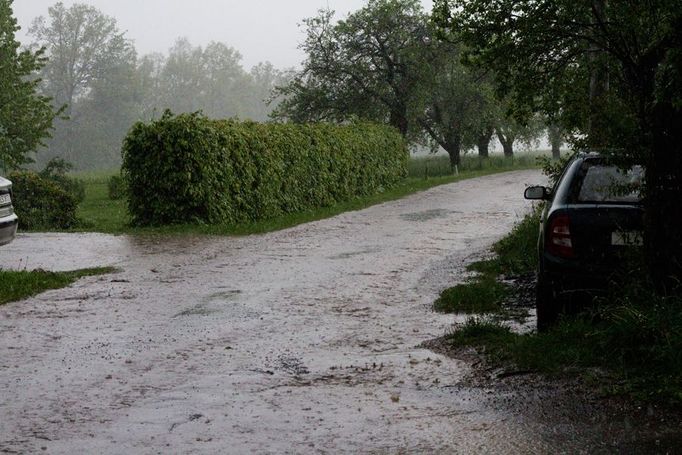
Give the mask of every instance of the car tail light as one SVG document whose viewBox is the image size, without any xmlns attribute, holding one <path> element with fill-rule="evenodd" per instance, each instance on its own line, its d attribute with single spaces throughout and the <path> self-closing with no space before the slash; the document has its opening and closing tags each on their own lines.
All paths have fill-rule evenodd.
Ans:
<svg viewBox="0 0 682 455">
<path fill-rule="evenodd" d="M 558 215 L 551 220 L 547 234 L 546 247 L 548 252 L 556 256 L 568 258 L 574 257 L 573 243 L 572 242 L 570 228 L 570 220 L 568 215 Z"/>
</svg>

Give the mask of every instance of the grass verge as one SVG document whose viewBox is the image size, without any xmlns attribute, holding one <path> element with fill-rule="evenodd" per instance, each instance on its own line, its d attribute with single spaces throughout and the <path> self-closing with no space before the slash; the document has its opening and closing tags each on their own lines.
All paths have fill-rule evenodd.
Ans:
<svg viewBox="0 0 682 455">
<path fill-rule="evenodd" d="M 548 375 L 580 376 L 591 381 L 607 393 L 624 394 L 647 401 L 656 401 L 679 406 L 682 402 L 682 297 L 658 297 L 646 282 L 636 278 L 646 275 L 635 267 L 625 285 L 617 286 L 594 307 L 575 317 L 565 317 L 554 327 L 547 332 L 518 334 L 509 329 L 500 319 L 489 316 L 473 316 L 447 337 L 446 342 L 453 348 L 472 346 L 478 348 L 494 367 L 510 367 L 524 371 L 532 371 Z M 482 275 L 455 292 L 444 291 L 446 296 L 454 295 L 448 309 L 461 310 L 471 304 L 463 296 L 477 294 L 478 303 L 469 313 L 490 313 L 489 305 L 500 303 L 500 295 L 490 291 L 490 281 L 502 274 L 525 273 L 534 269 L 534 247 L 537 237 L 537 213 L 525 218 L 509 235 L 494 246 L 497 255 L 494 259 L 474 264 L 472 268 Z"/>
<path fill-rule="evenodd" d="M 443 291 L 434 304 L 434 309 L 439 312 L 476 314 L 487 313 L 500 313 L 503 309 L 502 303 L 514 295 L 514 288 L 508 284 L 500 282 L 499 276 L 517 276 L 532 273 L 535 269 L 535 251 L 537 240 L 540 211 L 536 210 L 515 226 L 511 233 L 493 246 L 495 257 L 489 260 L 476 262 L 468 266 L 468 270 L 477 274 L 464 283 Z"/>
<path fill-rule="evenodd" d="M 199 234 L 222 235 L 245 235 L 269 232 L 295 226 L 300 224 L 327 218 L 349 211 L 358 210 L 377 204 L 401 198 L 433 187 L 458 181 L 513 170 L 537 168 L 536 160 L 528 158 L 517 158 L 513 163 L 509 160 L 497 159 L 494 164 L 480 169 L 471 169 L 463 171 L 456 175 L 451 174 L 434 176 L 411 176 L 395 187 L 378 194 L 357 198 L 328 207 L 286 215 L 267 220 L 236 225 L 178 225 L 150 228 L 133 228 L 129 226 L 129 219 L 124 200 L 111 200 L 108 195 L 108 180 L 115 172 L 103 172 L 75 175 L 86 183 L 86 196 L 84 201 L 79 207 L 77 214 L 83 225 L 74 231 L 85 232 L 98 232 L 114 234 Z"/>
<path fill-rule="evenodd" d="M 0 305 L 30 297 L 38 294 L 47 290 L 62 288 L 68 286 L 83 277 L 100 275 L 112 272 L 116 270 L 112 268 L 92 268 L 66 272 L 51 272 L 39 270 L 31 271 L 8 271 L 0 270 Z"/>
</svg>

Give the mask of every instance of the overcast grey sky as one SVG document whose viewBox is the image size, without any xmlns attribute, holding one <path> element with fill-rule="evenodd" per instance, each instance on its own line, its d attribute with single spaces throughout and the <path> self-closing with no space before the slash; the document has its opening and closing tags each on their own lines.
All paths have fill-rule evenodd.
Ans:
<svg viewBox="0 0 682 455">
<path fill-rule="evenodd" d="M 177 37 L 187 36 L 194 45 L 203 45 L 211 41 L 221 41 L 239 50 L 244 58 L 244 65 L 248 68 L 261 61 L 269 61 L 279 68 L 297 66 L 305 56 L 296 48 L 304 36 L 298 26 L 303 18 L 314 16 L 319 9 L 329 7 L 337 12 L 337 17 L 343 17 L 364 5 L 366 0 L 79 0 L 62 0 L 66 6 L 76 3 L 89 3 L 105 13 L 116 18 L 120 29 L 127 32 L 127 36 L 134 41 L 140 54 L 156 51 L 166 53 Z M 26 33 L 33 19 L 40 15 L 46 16 L 48 7 L 55 4 L 58 0 L 15 0 L 13 6 L 14 12 L 22 29 L 18 34 L 19 40 L 25 44 L 29 43 Z M 428 12 L 432 6 L 432 0 L 421 0 Z"/>
</svg>

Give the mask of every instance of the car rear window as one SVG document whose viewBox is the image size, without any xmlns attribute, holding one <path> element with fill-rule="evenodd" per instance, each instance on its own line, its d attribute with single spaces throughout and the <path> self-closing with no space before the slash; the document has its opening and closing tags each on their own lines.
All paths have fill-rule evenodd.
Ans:
<svg viewBox="0 0 682 455">
<path fill-rule="evenodd" d="M 636 203 L 641 201 L 641 188 L 645 170 L 639 165 L 626 170 L 620 169 L 617 166 L 591 162 L 585 162 L 581 171 L 582 178 L 578 178 L 578 191 L 574 193 L 578 202 L 605 203 Z"/>
</svg>

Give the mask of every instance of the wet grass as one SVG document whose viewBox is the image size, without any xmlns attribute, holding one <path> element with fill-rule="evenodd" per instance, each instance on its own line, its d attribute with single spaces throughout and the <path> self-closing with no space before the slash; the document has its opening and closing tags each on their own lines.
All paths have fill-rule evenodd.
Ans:
<svg viewBox="0 0 682 455">
<path fill-rule="evenodd" d="M 50 272 L 41 270 L 29 271 L 10 271 L 0 270 L 0 305 L 15 301 L 24 299 L 38 294 L 47 290 L 63 288 L 70 285 L 79 279 L 84 277 L 100 275 L 115 272 L 114 268 L 92 268 L 66 272 Z"/>
<path fill-rule="evenodd" d="M 525 218 L 510 234 L 495 245 L 496 258 L 471 265 L 471 269 L 480 272 L 479 277 L 453 290 L 445 291 L 443 295 L 452 296 L 447 310 L 479 314 L 456 328 L 446 339 L 453 348 L 468 346 L 479 348 L 494 367 L 508 367 L 550 375 L 579 376 L 588 380 L 607 393 L 622 394 L 646 401 L 655 401 L 682 406 L 682 297 L 676 296 L 663 297 L 655 294 L 649 284 L 640 277 L 647 276 L 638 258 L 628 269 L 630 275 L 620 281 L 624 284 L 615 287 L 593 307 L 576 316 L 562 318 L 557 325 L 545 332 L 515 333 L 498 317 L 486 313 L 494 313 L 505 294 L 494 291 L 497 276 L 532 272 L 535 267 L 535 243 L 537 239 L 537 212 Z"/>
<path fill-rule="evenodd" d="M 510 295 L 511 290 L 509 286 L 499 282 L 495 277 L 485 275 L 471 280 L 470 282 L 444 290 L 434 304 L 434 310 L 449 313 L 457 313 L 478 314 L 499 312 L 501 309 L 501 302 Z"/>
<path fill-rule="evenodd" d="M 469 271 L 477 273 L 464 283 L 443 291 L 434 304 L 434 309 L 441 312 L 474 314 L 497 313 L 503 311 L 503 302 L 513 296 L 514 292 L 513 287 L 498 280 L 502 276 L 517 276 L 532 273 L 535 269 L 536 247 L 538 235 L 540 211 L 536 210 L 531 214 L 527 216 L 513 228 L 512 232 L 493 246 L 494 258 L 488 260 L 476 262 L 467 267 Z"/>
<path fill-rule="evenodd" d="M 79 207 L 77 215 L 82 222 L 80 227 L 74 231 L 83 232 L 97 232 L 115 234 L 197 234 L 220 235 L 246 235 L 270 232 L 295 226 L 301 224 L 331 217 L 345 212 L 364 209 L 370 206 L 398 199 L 433 187 L 458 181 L 513 170 L 537 168 L 535 158 L 519 158 L 513 163 L 509 161 L 493 160 L 496 164 L 478 169 L 474 167 L 462 170 L 457 176 L 449 172 L 443 175 L 419 176 L 409 176 L 396 186 L 381 193 L 357 198 L 328 207 L 285 215 L 267 220 L 236 225 L 178 225 L 150 228 L 134 228 L 129 226 L 130 221 L 124 200 L 111 200 L 108 195 L 108 180 L 112 175 L 116 175 L 117 171 L 77 174 L 76 176 L 84 181 L 86 186 L 86 196 L 84 201 Z"/>
<path fill-rule="evenodd" d="M 473 171 L 494 170 L 500 170 L 520 168 L 538 167 L 537 158 L 550 155 L 547 151 L 537 151 L 519 153 L 512 157 L 506 157 L 501 154 L 492 154 L 485 159 L 474 154 L 467 154 L 462 156 L 458 171 L 464 173 Z M 408 168 L 408 176 L 418 178 L 427 178 L 450 175 L 453 174 L 450 163 L 449 156 L 445 155 L 429 155 L 420 157 L 413 157 L 410 161 Z"/>
</svg>

